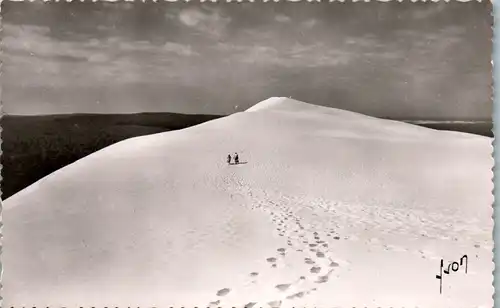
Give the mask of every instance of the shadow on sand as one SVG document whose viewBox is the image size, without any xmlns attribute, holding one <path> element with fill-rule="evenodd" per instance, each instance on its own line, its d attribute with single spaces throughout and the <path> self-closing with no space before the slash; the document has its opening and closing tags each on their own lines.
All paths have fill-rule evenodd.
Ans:
<svg viewBox="0 0 500 308">
<path fill-rule="evenodd" d="M 244 162 L 234 163 L 230 162 L 232 163 L 229 163 L 229 165 L 239 165 L 246 164 L 249 162 Z"/>
</svg>

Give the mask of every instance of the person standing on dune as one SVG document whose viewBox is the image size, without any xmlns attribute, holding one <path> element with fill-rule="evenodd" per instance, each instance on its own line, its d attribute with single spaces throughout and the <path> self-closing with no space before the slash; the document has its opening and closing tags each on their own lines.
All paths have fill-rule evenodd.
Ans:
<svg viewBox="0 0 500 308">
<path fill-rule="evenodd" d="M 237 153 L 236 152 L 234 158 L 235 164 L 239 164 L 239 157 Z"/>
<path fill-rule="evenodd" d="M 227 159 L 227 163 L 230 164 L 231 164 L 231 156 L 232 155 L 228 154 Z"/>
</svg>

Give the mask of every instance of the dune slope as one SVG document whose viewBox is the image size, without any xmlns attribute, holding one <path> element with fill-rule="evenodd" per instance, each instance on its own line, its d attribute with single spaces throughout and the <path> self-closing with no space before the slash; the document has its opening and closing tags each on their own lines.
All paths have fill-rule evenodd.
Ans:
<svg viewBox="0 0 500 308">
<path fill-rule="evenodd" d="M 286 98 L 271 98 L 243 112 L 182 130 L 129 139 L 110 146 L 57 171 L 4 201 L 3 222 L 3 297 L 5 306 L 98 307 L 110 306 L 259 307 L 389 307 L 466 307 L 493 306 L 492 176 L 491 139 L 467 134 L 442 132 L 393 121 L 382 120 L 346 111 L 312 105 Z M 439 264 L 458 261 L 464 254 L 468 254 L 468 273 L 462 269 L 445 276 L 442 283 L 443 293 L 439 294 Z M 226 155 L 237 151 L 240 156 L 241 165 L 226 165 Z"/>
</svg>

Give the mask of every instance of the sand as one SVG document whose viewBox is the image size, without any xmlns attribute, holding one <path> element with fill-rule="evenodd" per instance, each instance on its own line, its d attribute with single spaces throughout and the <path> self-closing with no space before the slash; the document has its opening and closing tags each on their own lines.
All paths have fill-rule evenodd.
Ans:
<svg viewBox="0 0 500 308">
<path fill-rule="evenodd" d="M 94 153 L 49 175 L 3 202 L 3 306 L 100 307 L 108 306 L 263 307 L 476 307 L 493 305 L 492 172 L 492 139 L 469 134 L 438 131 L 394 121 L 383 120 L 343 110 L 316 106 L 286 98 L 270 98 L 243 112 L 182 130 L 128 139 Z M 446 264 L 459 260 L 464 254 L 468 255 L 467 275 L 464 267 L 443 277 L 441 295 L 439 289 L 440 259 Z M 226 165 L 227 154 L 239 152 L 241 165 Z"/>
</svg>

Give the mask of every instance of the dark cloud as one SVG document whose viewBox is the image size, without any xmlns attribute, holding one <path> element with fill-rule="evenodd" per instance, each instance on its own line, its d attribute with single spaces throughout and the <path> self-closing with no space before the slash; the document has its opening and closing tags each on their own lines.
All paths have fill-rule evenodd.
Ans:
<svg viewBox="0 0 500 308">
<path fill-rule="evenodd" d="M 257 3 L 193 3 L 171 2 L 145 3 L 137 1 L 116 3 L 96 2 L 65 2 L 53 3 L 7 2 L 3 3 L 4 95 L 4 110 L 9 113 L 112 112 L 167 111 L 180 112 L 229 113 L 244 109 L 269 96 L 291 96 L 310 103 L 347 109 L 379 116 L 458 119 L 489 118 L 492 110 L 491 89 L 492 8 L 489 2 L 385 3 L 378 2 L 336 3 L 279 2 Z"/>
</svg>

